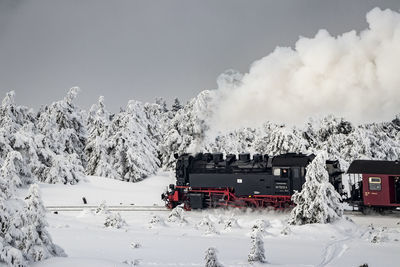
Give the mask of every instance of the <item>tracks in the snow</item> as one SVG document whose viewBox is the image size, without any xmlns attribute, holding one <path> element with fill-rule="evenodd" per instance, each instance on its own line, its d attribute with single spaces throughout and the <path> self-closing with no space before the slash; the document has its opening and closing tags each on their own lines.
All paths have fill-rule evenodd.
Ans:
<svg viewBox="0 0 400 267">
<path fill-rule="evenodd" d="M 111 211 L 118 211 L 122 212 L 125 211 L 170 211 L 164 206 L 146 206 L 124 205 L 116 205 L 114 206 L 107 206 L 107 209 Z M 58 211 L 56 212 L 63 211 L 77 211 L 90 210 L 94 210 L 98 208 L 99 206 L 88 205 L 84 205 L 74 206 L 70 205 L 68 206 L 46 206 L 46 210 L 53 212 Z"/>
</svg>

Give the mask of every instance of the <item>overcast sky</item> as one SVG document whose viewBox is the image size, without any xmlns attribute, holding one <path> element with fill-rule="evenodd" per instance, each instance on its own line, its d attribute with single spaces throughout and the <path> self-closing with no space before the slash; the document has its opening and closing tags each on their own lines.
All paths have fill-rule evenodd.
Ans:
<svg viewBox="0 0 400 267">
<path fill-rule="evenodd" d="M 128 0 L 28 0 L 0 0 L 0 87 L 1 99 L 8 90 L 15 90 L 17 103 L 36 108 L 62 98 L 70 87 L 79 86 L 82 90 L 77 101 L 82 108 L 88 108 L 97 101 L 99 95 L 105 95 L 106 104 L 111 111 L 116 111 L 130 99 L 152 101 L 159 95 L 170 101 L 177 96 L 184 102 L 202 90 L 216 88 L 216 77 L 225 70 L 232 68 L 245 73 L 253 61 L 269 54 L 277 46 L 293 46 L 299 36 L 313 37 L 318 30 L 325 27 L 333 36 L 353 29 L 360 30 L 366 28 L 365 14 L 374 7 L 389 8 L 398 11 L 400 7 L 400 0 L 376 1 L 368 0 L 342 0 L 338 1 L 306 0 L 279 1 L 275 0 L 209 0 L 205 1 L 177 0 L 142 1 Z"/>
</svg>

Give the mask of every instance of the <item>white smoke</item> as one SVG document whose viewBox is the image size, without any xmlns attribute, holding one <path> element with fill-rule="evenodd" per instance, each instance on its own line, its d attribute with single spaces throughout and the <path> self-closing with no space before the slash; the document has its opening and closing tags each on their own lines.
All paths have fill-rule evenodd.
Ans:
<svg viewBox="0 0 400 267">
<path fill-rule="evenodd" d="M 246 126 L 257 126 L 266 121 L 271 121 L 279 123 L 300 124 L 306 121 L 308 117 L 331 114 L 342 116 L 356 123 L 393 119 L 395 114 L 400 111 L 400 14 L 391 10 L 383 10 L 375 8 L 365 15 L 369 27 L 358 34 L 354 30 L 336 37 L 332 36 L 325 30 L 321 30 L 312 38 L 301 37 L 296 43 L 294 49 L 285 47 L 277 47 L 274 52 L 252 64 L 248 73 L 243 75 L 230 71 L 221 75 L 218 80 L 218 88 L 219 102 L 211 124 L 218 130 L 230 129 Z"/>
</svg>

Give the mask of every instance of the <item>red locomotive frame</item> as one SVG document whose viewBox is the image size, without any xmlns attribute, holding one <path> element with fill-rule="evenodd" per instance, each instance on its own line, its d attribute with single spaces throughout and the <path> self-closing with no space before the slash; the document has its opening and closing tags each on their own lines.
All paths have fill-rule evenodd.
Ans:
<svg viewBox="0 0 400 267">
<path fill-rule="evenodd" d="M 239 196 L 235 195 L 230 188 L 217 189 L 213 188 L 192 188 L 188 186 L 176 186 L 176 188 L 181 190 L 175 190 L 173 194 L 169 194 L 166 198 L 166 206 L 171 209 L 181 203 L 184 203 L 184 210 L 191 210 L 191 208 L 188 201 L 189 199 L 188 195 L 192 193 L 200 193 L 204 195 L 207 201 L 209 201 L 207 207 L 227 207 L 240 208 L 251 207 L 255 208 L 266 207 L 272 207 L 276 209 L 283 209 L 294 206 L 290 195 L 261 195 Z"/>
</svg>

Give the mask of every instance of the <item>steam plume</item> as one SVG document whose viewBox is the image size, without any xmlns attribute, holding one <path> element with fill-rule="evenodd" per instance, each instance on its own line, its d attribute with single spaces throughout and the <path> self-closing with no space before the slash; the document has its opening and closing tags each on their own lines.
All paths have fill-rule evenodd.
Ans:
<svg viewBox="0 0 400 267">
<path fill-rule="evenodd" d="M 344 117 L 356 123 L 384 120 L 393 118 L 400 110 L 400 14 L 391 10 L 383 10 L 375 8 L 365 15 L 369 27 L 361 32 L 351 31 L 336 37 L 332 36 L 325 30 L 321 30 L 312 38 L 300 37 L 296 43 L 294 49 L 286 47 L 278 47 L 269 55 L 253 63 L 250 68 L 249 72 L 243 75 L 230 71 L 221 75 L 218 81 L 218 91 L 219 98 L 215 114 L 212 120 L 212 125 L 219 130 L 236 128 L 240 126 L 256 126 L 268 120 L 280 123 L 297 124 L 302 124 L 308 117 L 331 114 Z"/>
</svg>

